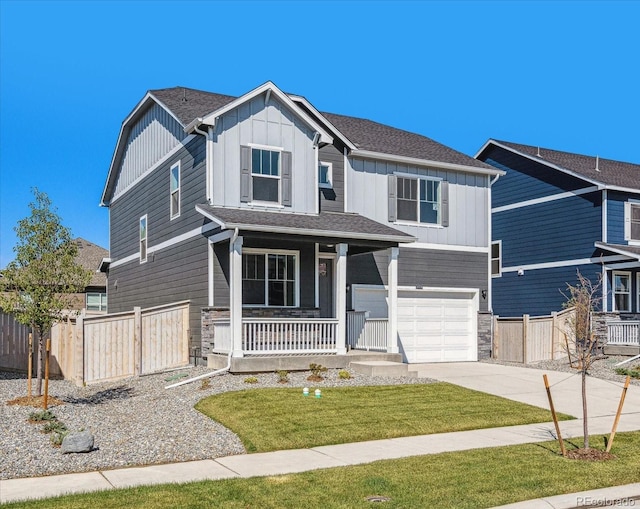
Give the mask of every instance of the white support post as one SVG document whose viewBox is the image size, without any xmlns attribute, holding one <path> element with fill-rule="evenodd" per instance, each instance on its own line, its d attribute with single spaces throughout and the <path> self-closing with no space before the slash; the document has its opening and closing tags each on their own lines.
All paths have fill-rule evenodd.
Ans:
<svg viewBox="0 0 640 509">
<path fill-rule="evenodd" d="M 229 248 L 230 265 L 230 331 L 233 357 L 243 357 L 242 332 L 242 253 L 243 237 L 239 236 L 234 240 L 232 237 Z"/>
<path fill-rule="evenodd" d="M 397 311 L 398 299 L 397 295 L 398 277 L 398 263 L 399 247 L 393 247 L 389 249 L 388 270 L 388 326 L 387 349 L 387 353 L 399 353 L 397 333 Z"/>
<path fill-rule="evenodd" d="M 336 246 L 337 255 L 336 270 L 336 316 L 338 320 L 336 344 L 338 356 L 346 354 L 346 287 L 347 281 L 346 277 L 347 259 L 348 244 L 341 243 Z"/>
</svg>

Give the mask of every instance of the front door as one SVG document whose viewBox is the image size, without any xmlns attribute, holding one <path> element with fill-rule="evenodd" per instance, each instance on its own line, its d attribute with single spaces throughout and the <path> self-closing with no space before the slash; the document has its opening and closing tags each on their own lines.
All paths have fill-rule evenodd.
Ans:
<svg viewBox="0 0 640 509">
<path fill-rule="evenodd" d="M 334 285 L 333 281 L 334 275 L 334 262 L 333 258 L 319 258 L 318 272 L 319 298 L 320 318 L 335 318 L 334 295 Z"/>
</svg>

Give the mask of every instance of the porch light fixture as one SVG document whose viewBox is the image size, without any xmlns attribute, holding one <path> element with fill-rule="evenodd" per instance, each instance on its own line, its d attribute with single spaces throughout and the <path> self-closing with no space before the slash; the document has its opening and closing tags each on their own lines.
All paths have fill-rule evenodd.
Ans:
<svg viewBox="0 0 640 509">
<path fill-rule="evenodd" d="M 482 299 L 485 300 L 486 300 L 487 296 L 487 290 L 485 289 L 484 288 L 481 292 Z"/>
</svg>

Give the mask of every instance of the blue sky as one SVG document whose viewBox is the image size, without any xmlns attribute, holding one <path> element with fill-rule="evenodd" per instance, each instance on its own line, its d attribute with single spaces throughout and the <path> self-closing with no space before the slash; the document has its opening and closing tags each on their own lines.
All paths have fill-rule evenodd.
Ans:
<svg viewBox="0 0 640 509">
<path fill-rule="evenodd" d="M 13 259 L 16 221 L 28 215 L 32 186 L 48 193 L 64 222 L 75 235 L 108 248 L 108 211 L 98 205 L 122 121 L 149 89 L 183 86 L 238 96 L 271 79 L 283 91 L 304 95 L 320 110 L 362 117 L 423 134 L 472 156 L 489 137 L 631 162 L 640 163 L 640 2 L 530 2 L 342 1 L 308 2 L 109 1 L 34 1 L 0 0 L 0 268 Z"/>
</svg>

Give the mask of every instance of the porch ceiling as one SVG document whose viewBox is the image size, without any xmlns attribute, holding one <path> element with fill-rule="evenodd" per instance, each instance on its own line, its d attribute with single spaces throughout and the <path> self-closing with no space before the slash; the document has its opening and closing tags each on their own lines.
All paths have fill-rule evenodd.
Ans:
<svg viewBox="0 0 640 509">
<path fill-rule="evenodd" d="M 240 209 L 217 207 L 206 204 L 198 204 L 195 209 L 206 217 L 220 225 L 222 229 L 233 229 L 237 228 L 244 231 L 294 235 L 352 241 L 374 241 L 386 243 L 406 243 L 416 241 L 415 237 L 367 218 L 358 214 L 352 213 L 322 212 L 318 214 L 299 214 L 250 209 Z"/>
</svg>

